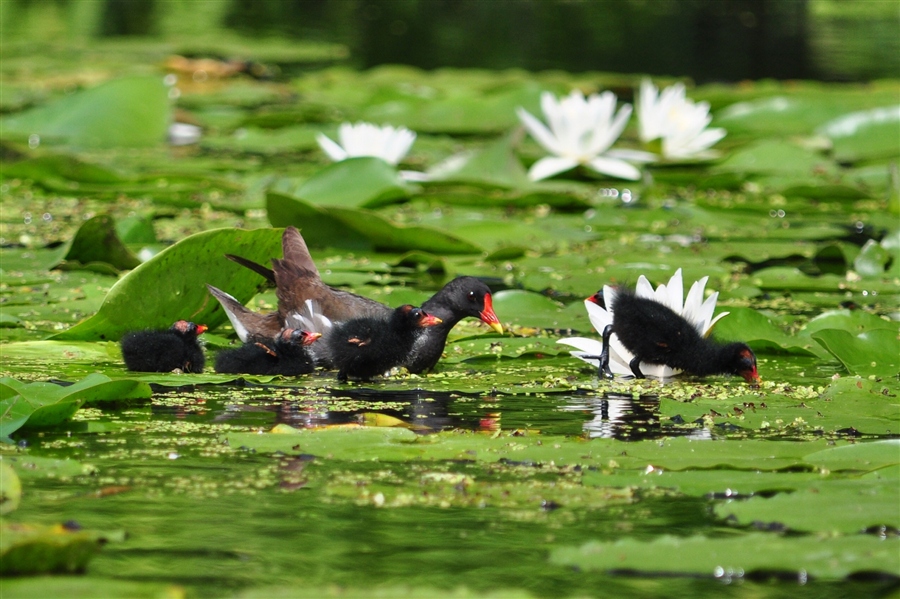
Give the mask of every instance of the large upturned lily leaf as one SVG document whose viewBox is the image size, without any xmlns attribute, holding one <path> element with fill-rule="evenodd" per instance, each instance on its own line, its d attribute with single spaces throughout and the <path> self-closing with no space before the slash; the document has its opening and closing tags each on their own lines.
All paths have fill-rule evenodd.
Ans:
<svg viewBox="0 0 900 599">
<path fill-rule="evenodd" d="M 265 265 L 270 259 L 281 255 L 281 231 L 272 229 L 245 230 L 239 229 L 216 229 L 193 235 L 164 250 L 123 277 L 110 290 L 96 314 L 52 338 L 58 340 L 118 340 L 125 332 L 147 328 L 167 328 L 180 318 L 215 327 L 227 318 L 218 302 L 209 295 L 205 284 L 211 284 L 228 292 L 242 302 L 249 300 L 264 282 L 259 275 L 226 259 L 223 254 L 236 254 Z"/>
<path fill-rule="evenodd" d="M 4 137 L 15 136 L 27 138 L 32 135 L 38 135 L 42 143 L 56 141 L 83 147 L 146 147 L 160 144 L 165 141 L 171 115 L 168 91 L 161 77 L 126 77 L 108 82 L 94 88 L 61 98 L 44 106 L 19 114 L 4 118 L 0 123 Z"/>
</svg>

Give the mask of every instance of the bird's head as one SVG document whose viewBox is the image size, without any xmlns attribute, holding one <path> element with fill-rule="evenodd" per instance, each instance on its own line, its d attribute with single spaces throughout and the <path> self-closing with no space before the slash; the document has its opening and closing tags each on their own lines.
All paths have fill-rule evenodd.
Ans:
<svg viewBox="0 0 900 599">
<path fill-rule="evenodd" d="M 311 344 L 321 337 L 321 333 L 313 332 L 301 329 L 292 329 L 288 328 L 283 330 L 281 334 L 283 340 L 288 342 L 305 346 Z"/>
<path fill-rule="evenodd" d="M 758 385 L 760 379 L 757 368 L 757 363 L 754 352 L 746 344 L 740 343 L 735 346 L 735 355 L 733 363 L 733 373 L 741 376 L 750 384 Z"/>
<path fill-rule="evenodd" d="M 172 325 L 171 329 L 177 333 L 184 336 L 196 336 L 201 334 L 208 330 L 207 326 L 202 324 L 198 325 L 192 322 L 184 320 L 179 320 Z"/>
</svg>

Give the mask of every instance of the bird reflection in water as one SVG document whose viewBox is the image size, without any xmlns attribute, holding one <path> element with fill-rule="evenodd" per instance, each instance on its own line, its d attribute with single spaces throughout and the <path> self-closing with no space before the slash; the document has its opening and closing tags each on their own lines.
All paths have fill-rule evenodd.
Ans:
<svg viewBox="0 0 900 599">
<path fill-rule="evenodd" d="M 704 428 L 694 428 L 680 427 L 670 421 L 662 424 L 659 412 L 659 397 L 654 395 L 642 396 L 637 400 L 627 395 L 608 394 L 601 397 L 574 397 L 561 408 L 565 411 L 590 413 L 593 417 L 583 423 L 582 428 L 589 438 L 612 438 L 622 440 L 636 441 L 675 436 L 689 436 L 693 438 L 710 438 L 709 431 Z"/>
<path fill-rule="evenodd" d="M 274 412 L 275 418 L 271 425 L 286 424 L 296 428 L 307 428 L 359 424 L 372 414 L 388 416 L 402 421 L 410 429 L 421 433 L 425 433 L 457 428 L 480 430 L 499 430 L 500 411 L 482 412 L 473 408 L 464 412 L 456 401 L 461 397 L 457 393 L 421 391 L 386 391 L 362 388 L 333 390 L 330 397 L 301 395 L 289 395 L 276 402 L 255 405 L 239 404 L 230 405 L 226 414 L 219 416 L 217 420 L 234 419 L 253 412 Z M 478 398 L 488 402 L 491 398 Z"/>
</svg>

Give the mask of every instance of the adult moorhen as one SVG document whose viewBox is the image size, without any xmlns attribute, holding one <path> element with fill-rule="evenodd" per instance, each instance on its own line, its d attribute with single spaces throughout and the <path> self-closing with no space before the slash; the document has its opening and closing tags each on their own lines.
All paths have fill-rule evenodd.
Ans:
<svg viewBox="0 0 900 599">
<path fill-rule="evenodd" d="M 292 314 L 302 312 L 306 300 L 314 300 L 322 315 L 335 322 L 341 322 L 360 317 L 385 317 L 391 313 L 391 308 L 374 300 L 328 286 L 322 280 L 302 236 L 296 228 L 286 227 L 282 240 L 284 259 L 272 259 L 273 270 L 239 256 L 227 255 L 228 258 L 260 274 L 275 285 L 279 312 L 266 315 L 255 313 L 244 307 L 232 297 L 211 287 L 210 291 L 219 300 L 240 335 L 243 329 L 249 335 L 270 336 L 273 330 L 285 326 Z M 408 361 L 404 364 L 413 374 L 431 370 L 441 357 L 450 330 L 462 319 L 469 316 L 476 317 L 501 334 L 503 329 L 493 309 L 490 289 L 477 278 L 464 276 L 452 280 L 421 306 L 423 310 L 443 320 L 442 325 L 427 328 L 417 340 L 415 350 L 408 353 Z"/>
<path fill-rule="evenodd" d="M 272 340 L 261 339 L 248 341 L 238 348 L 221 352 L 216 356 L 215 369 L 217 373 L 297 376 L 311 372 L 315 369 L 314 359 L 307 347 L 319 338 L 320 334 L 298 329 L 285 329 Z"/>
<path fill-rule="evenodd" d="M 186 373 L 202 373 L 205 363 L 203 351 L 198 341 L 198 336 L 207 330 L 206 326 L 180 319 L 167 330 L 145 330 L 126 333 L 120 341 L 123 358 L 129 370 L 143 372 L 170 372 L 176 369 Z"/>
<path fill-rule="evenodd" d="M 747 382 L 757 383 L 759 379 L 755 355 L 746 344 L 738 342 L 724 344 L 702 337 L 694 327 L 683 317 L 656 300 L 638 296 L 630 290 L 618 288 L 608 307 L 612 312 L 613 322 L 603 330 L 603 349 L 599 358 L 599 370 L 601 376 L 613 377 L 609 365 L 609 342 L 611 334 L 615 333 L 622 345 L 635 356 L 630 363 L 631 370 L 637 378 L 645 378 L 639 367 L 641 362 L 666 365 L 699 376 L 718 374 L 728 374 L 741 375 Z M 605 307 L 602 290 L 587 300 Z"/>
<path fill-rule="evenodd" d="M 422 309 L 407 304 L 399 307 L 386 316 L 371 316 L 355 318 L 336 324 L 326 340 L 331 361 L 339 371 L 337 377 L 339 381 L 345 381 L 349 378 L 368 379 L 385 372 L 392 368 L 406 363 L 418 337 L 430 328 L 441 324 L 441 319 L 426 312 Z"/>
</svg>

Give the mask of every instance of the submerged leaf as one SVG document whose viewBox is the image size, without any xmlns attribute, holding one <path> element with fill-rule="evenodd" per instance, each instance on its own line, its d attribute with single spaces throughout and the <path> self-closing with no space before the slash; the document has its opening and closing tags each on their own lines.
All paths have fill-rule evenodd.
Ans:
<svg viewBox="0 0 900 599">
<path fill-rule="evenodd" d="M 83 571 L 88 563 L 99 550 L 105 540 L 105 535 L 94 532 L 71 530 L 61 525 L 51 526 L 13 523 L 2 521 L 0 525 L 0 571 L 4 576 L 15 575 L 30 575 L 52 573 L 74 573 Z"/>
</svg>

